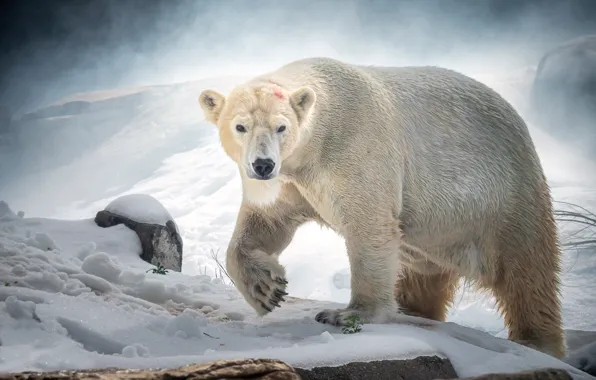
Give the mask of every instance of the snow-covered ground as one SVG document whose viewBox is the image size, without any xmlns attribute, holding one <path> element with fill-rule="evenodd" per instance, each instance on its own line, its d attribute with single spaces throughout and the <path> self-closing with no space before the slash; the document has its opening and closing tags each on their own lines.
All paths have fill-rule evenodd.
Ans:
<svg viewBox="0 0 596 380">
<path fill-rule="evenodd" d="M 139 259 L 140 246 L 135 234 L 123 226 L 101 229 L 90 219 L 71 221 L 37 218 L 24 218 L 5 211 L 0 217 L 0 276 L 4 286 L 0 288 L 0 319 L 2 346 L 0 350 L 0 371 L 79 369 L 117 366 L 127 368 L 170 367 L 215 359 L 245 357 L 275 357 L 297 366 L 307 367 L 386 358 L 409 358 L 428 353 L 449 357 L 460 376 L 471 376 L 490 372 L 523 370 L 548 366 L 566 368 L 582 378 L 582 373 L 567 365 L 548 356 L 485 333 L 448 324 L 422 328 L 409 325 L 365 325 L 358 334 L 342 334 L 341 329 L 317 323 L 313 316 L 319 309 L 340 306 L 329 302 L 289 298 L 282 308 L 263 318 L 258 318 L 234 289 L 219 278 L 176 273 L 158 274 L 150 272 L 152 266 Z"/>
<path fill-rule="evenodd" d="M 240 184 L 236 169 L 220 147 L 215 128 L 203 122 L 196 98 L 202 88 L 213 86 L 224 91 L 231 83 L 211 81 L 151 88 L 150 99 L 134 106 L 137 111 L 128 120 L 111 119 L 108 110 L 77 116 L 83 122 L 122 123 L 114 134 L 68 163 L 39 174 L 32 174 L 0 195 L 16 210 L 24 210 L 26 218 L 5 215 L 0 221 L 0 279 L 7 284 L 0 289 L 0 372 L 117 366 L 124 367 L 170 367 L 199 361 L 238 357 L 274 357 L 304 367 L 370 359 L 399 358 L 435 353 L 449 357 L 461 377 L 496 371 L 513 371 L 546 366 L 565 367 L 564 363 L 488 335 L 506 336 L 502 318 L 497 314 L 491 297 L 461 289 L 448 321 L 485 331 L 472 331 L 447 324 L 430 330 L 406 325 L 376 326 L 365 325 L 361 334 L 343 335 L 340 329 L 315 323 L 314 314 L 333 303 L 347 303 L 350 292 L 349 266 L 342 238 L 311 223 L 301 228 L 280 259 L 287 271 L 289 299 L 282 307 L 260 320 L 220 272 L 213 255 L 218 254 L 222 263 L 240 202 Z M 104 229 L 95 226 L 92 217 L 117 197 L 137 193 L 148 194 L 158 199 L 175 219 L 184 240 L 183 273 L 155 274 L 145 272 L 152 267 L 138 258 L 140 246 L 134 233 L 121 226 Z M 595 165 L 532 126 L 532 133 L 556 198 L 596 209 Z M 563 296 L 565 328 L 596 331 L 596 255 L 566 251 Z M 474 75 L 498 90 L 523 113 L 523 101 L 526 97 L 527 71 L 523 68 L 506 78 L 484 75 Z M 103 95 L 103 99 L 86 95 L 84 101 L 99 102 L 109 95 L 116 101 L 122 94 Z"/>
</svg>

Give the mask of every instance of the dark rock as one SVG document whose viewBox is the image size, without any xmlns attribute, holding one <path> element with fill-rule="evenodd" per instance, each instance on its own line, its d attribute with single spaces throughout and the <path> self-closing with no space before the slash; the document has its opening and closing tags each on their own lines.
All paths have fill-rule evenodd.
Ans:
<svg viewBox="0 0 596 380">
<path fill-rule="evenodd" d="M 318 367 L 308 370 L 296 368 L 296 370 L 303 380 L 359 380 L 364 379 L 385 380 L 410 379 L 414 380 L 457 378 L 457 374 L 449 360 L 433 356 L 421 356 L 414 359 L 406 360 L 390 360 L 363 362 L 354 362 L 339 366 L 329 367 Z"/>
<path fill-rule="evenodd" d="M 596 35 L 586 35 L 569 41 L 547 52 L 539 62 L 531 93 L 532 110 L 539 125 L 557 138 L 566 140 L 575 144 L 586 152 L 594 152 L 596 145 Z"/>
<path fill-rule="evenodd" d="M 529 371 L 525 371 L 514 373 L 495 373 L 472 377 L 460 378 L 463 380 L 573 380 L 572 376 L 566 371 L 561 369 L 545 368 L 546 369 L 541 369 Z"/>
<path fill-rule="evenodd" d="M 568 356 L 565 361 L 572 366 L 585 372 L 593 376 L 596 376 L 596 342 L 592 342 L 572 351 Z"/>
<path fill-rule="evenodd" d="M 140 240 L 142 248 L 141 258 L 145 261 L 156 266 L 161 264 L 165 269 L 181 272 L 183 252 L 183 242 L 175 224 L 172 220 L 169 220 L 163 225 L 152 223 L 137 222 L 127 217 L 116 214 L 110 211 L 103 210 L 97 213 L 95 219 L 95 223 L 99 226 L 105 228 L 123 224 L 136 233 Z"/>
<path fill-rule="evenodd" d="M 596 377 L 596 331 L 589 331 L 570 329 L 565 329 L 566 343 L 568 350 L 568 355 L 564 361 L 574 367 Z"/>
<path fill-rule="evenodd" d="M 575 351 L 593 343 L 596 343 L 596 331 L 583 330 L 571 329 L 564 329 L 566 342 L 567 347 L 569 352 Z"/>
</svg>

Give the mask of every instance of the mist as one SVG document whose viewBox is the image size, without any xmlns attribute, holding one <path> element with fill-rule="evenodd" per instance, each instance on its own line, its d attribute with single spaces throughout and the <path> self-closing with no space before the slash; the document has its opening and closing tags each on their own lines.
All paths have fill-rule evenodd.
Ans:
<svg viewBox="0 0 596 380">
<path fill-rule="evenodd" d="M 459 70 L 490 85 L 512 102 L 529 124 L 549 178 L 556 183 L 583 183 L 594 180 L 587 173 L 594 168 L 593 157 L 574 154 L 574 147 L 557 140 L 534 124 L 532 113 L 524 108 L 527 94 L 508 87 L 507 81 L 516 76 L 529 85 L 535 68 L 545 51 L 575 36 L 596 32 L 596 3 L 592 1 L 516 0 L 298 1 L 210 1 L 186 0 L 164 1 L 121 0 L 85 1 L 23 1 L 12 3 L 13 13 L 6 12 L 3 30 L 0 105 L 5 121 L 0 123 L 0 198 L 15 204 L 30 214 L 52 216 L 73 202 L 90 202 L 128 188 L 155 172 L 168 157 L 194 148 L 214 136 L 214 130 L 205 125 L 195 97 L 208 85 L 226 88 L 244 78 L 270 70 L 296 59 L 314 56 L 326 56 L 360 64 L 389 65 L 436 65 Z M 140 98 L 124 96 L 119 111 L 93 129 L 89 120 L 71 123 L 69 131 L 61 131 L 60 121 L 43 124 L 31 120 L 27 115 L 59 103 L 62 98 L 92 91 L 125 89 L 163 85 L 163 93 L 147 92 Z M 159 128 L 146 129 L 153 119 L 140 119 L 135 107 L 152 102 L 170 110 L 177 107 L 172 120 L 163 119 L 158 122 L 170 127 L 165 137 L 158 134 Z M 125 141 L 124 126 L 137 137 Z M 47 112 L 45 119 L 64 116 Z M 185 95 L 176 95 L 164 89 L 179 90 Z"/>
<path fill-rule="evenodd" d="M 66 1 L 49 1 L 43 6 L 33 0 L 19 2 L 23 15 L 10 38 L 15 51 L 9 57 L 1 101 L 19 112 L 70 92 L 135 85 L 162 84 L 230 74 L 250 75 L 298 58 L 316 55 L 330 55 L 359 63 L 380 64 L 445 64 L 454 60 L 464 62 L 472 57 L 485 64 L 497 58 L 505 62 L 536 62 L 544 48 L 594 27 L 591 17 L 596 14 L 596 5 L 590 2 L 543 0 L 484 0 L 476 1 L 446 0 L 358 1 L 354 0 L 314 1 L 201 1 L 187 0 L 143 2 L 138 0 Z M 16 96 L 22 100 L 10 102 Z"/>
</svg>

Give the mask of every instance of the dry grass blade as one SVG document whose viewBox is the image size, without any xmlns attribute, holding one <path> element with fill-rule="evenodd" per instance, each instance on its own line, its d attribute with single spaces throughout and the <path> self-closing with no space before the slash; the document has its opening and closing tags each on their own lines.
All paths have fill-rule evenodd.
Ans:
<svg viewBox="0 0 596 380">
<path fill-rule="evenodd" d="M 596 214 L 584 207 L 576 204 L 560 201 L 556 201 L 553 203 L 558 203 L 569 207 L 569 210 L 563 210 L 559 209 L 554 211 L 555 219 L 559 222 L 571 223 L 582 226 L 579 230 L 568 234 L 563 239 L 562 245 L 566 247 L 581 248 L 590 247 L 594 246 L 596 249 Z"/>
<path fill-rule="evenodd" d="M 216 251 L 211 250 L 211 255 L 212 257 L 215 261 L 219 268 L 221 273 L 225 274 L 225 276 L 229 279 L 231 283 L 235 286 L 235 284 L 233 280 L 231 279 L 224 266 L 219 259 L 218 255 L 219 253 L 219 249 Z"/>
</svg>

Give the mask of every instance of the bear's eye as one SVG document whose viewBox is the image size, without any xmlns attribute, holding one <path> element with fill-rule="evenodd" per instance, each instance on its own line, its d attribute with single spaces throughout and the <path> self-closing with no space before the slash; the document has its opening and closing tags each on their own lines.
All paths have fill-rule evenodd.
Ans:
<svg viewBox="0 0 596 380">
<path fill-rule="evenodd" d="M 277 128 L 277 132 L 280 133 L 286 130 L 286 127 L 287 126 L 283 125 Z"/>
<path fill-rule="evenodd" d="M 241 124 L 237 124 L 235 128 L 236 128 L 237 131 L 241 133 L 245 133 L 246 132 L 246 128 L 242 125 Z"/>
</svg>

